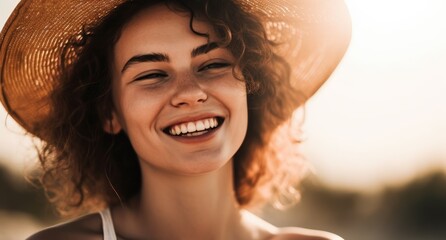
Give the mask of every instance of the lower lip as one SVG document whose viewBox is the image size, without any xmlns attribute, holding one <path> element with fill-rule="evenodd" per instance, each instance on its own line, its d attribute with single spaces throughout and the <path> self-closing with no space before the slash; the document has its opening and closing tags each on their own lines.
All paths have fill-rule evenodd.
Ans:
<svg viewBox="0 0 446 240">
<path fill-rule="evenodd" d="M 201 135 L 195 136 L 176 136 L 168 135 L 177 141 L 184 143 L 195 143 L 204 142 L 209 140 L 214 137 L 219 130 L 221 126 L 220 124 L 218 127 L 213 129 L 208 132 Z"/>
</svg>

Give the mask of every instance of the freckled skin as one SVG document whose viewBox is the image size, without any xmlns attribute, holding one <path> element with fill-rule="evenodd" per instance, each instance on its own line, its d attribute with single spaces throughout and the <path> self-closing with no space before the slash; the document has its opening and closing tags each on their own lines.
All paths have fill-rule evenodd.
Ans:
<svg viewBox="0 0 446 240">
<path fill-rule="evenodd" d="M 191 53 L 193 49 L 207 43 L 207 39 L 191 32 L 188 25 L 189 17 L 170 12 L 170 14 L 150 14 L 143 11 L 135 17 L 125 29 L 115 47 L 114 97 L 116 109 L 116 125 L 127 133 L 142 163 L 158 168 L 180 174 L 197 174 L 212 171 L 226 164 L 239 148 L 245 136 L 247 125 L 247 110 L 246 89 L 244 83 L 236 79 L 232 73 L 234 58 L 228 49 L 216 48 L 207 53 L 192 57 Z M 168 126 L 176 119 L 180 120 L 185 117 L 205 114 L 224 117 L 224 123 L 212 139 L 195 144 L 183 144 L 165 134 L 162 129 Z M 150 53 L 160 53 L 168 57 L 169 61 L 145 62 L 132 64 L 124 72 L 120 71 L 129 59 L 135 56 Z M 193 26 L 197 31 L 211 34 L 211 41 L 216 41 L 207 23 L 195 21 Z M 152 22 L 151 27 L 146 27 L 148 22 Z"/>
<path fill-rule="evenodd" d="M 207 43 L 206 39 L 191 33 L 189 26 L 189 16 L 173 12 L 161 4 L 141 11 L 125 27 L 115 47 L 113 86 L 114 109 L 111 127 L 108 123 L 103 129 L 111 133 L 123 131 L 127 134 L 139 158 L 142 174 L 142 186 L 141 193 L 124 206 L 112 206 L 111 210 L 114 226 L 119 239 L 269 239 L 282 240 L 286 239 L 307 240 L 342 240 L 331 233 L 297 228 L 277 228 L 244 210 L 240 209 L 234 195 L 233 186 L 232 157 L 240 146 L 245 136 L 247 127 L 247 113 L 246 90 L 244 83 L 236 79 L 232 73 L 234 58 L 228 50 L 220 48 L 192 57 L 192 50 Z M 92 214 L 42 231 L 29 238 L 30 240 L 55 239 L 81 239 L 90 240 L 103 239 L 101 219 L 98 214 Z M 191 118 L 206 118 L 215 116 L 221 117 L 225 121 L 210 137 L 181 141 L 163 132 L 165 128 Z M 156 61 L 132 63 L 123 71 L 125 64 L 134 56 L 154 53 L 169 57 L 167 61 Z M 200 32 L 210 33 L 210 42 L 216 41 L 210 28 L 206 23 L 194 21 L 194 29 Z"/>
</svg>

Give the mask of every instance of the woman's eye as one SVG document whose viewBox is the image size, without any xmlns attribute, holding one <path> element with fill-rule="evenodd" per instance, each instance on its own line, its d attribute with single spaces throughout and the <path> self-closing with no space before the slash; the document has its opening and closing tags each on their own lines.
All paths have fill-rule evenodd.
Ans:
<svg viewBox="0 0 446 240">
<path fill-rule="evenodd" d="M 219 62 L 215 62 L 217 63 L 213 63 L 206 65 L 199 69 L 199 71 L 204 71 L 212 69 L 218 69 L 225 68 L 231 66 L 231 64 L 229 63 Z"/>
<path fill-rule="evenodd" d="M 163 73 L 158 73 L 159 72 L 155 73 L 151 73 L 140 76 L 134 79 L 134 81 L 144 80 L 149 79 L 154 79 L 167 77 L 167 74 Z"/>
</svg>

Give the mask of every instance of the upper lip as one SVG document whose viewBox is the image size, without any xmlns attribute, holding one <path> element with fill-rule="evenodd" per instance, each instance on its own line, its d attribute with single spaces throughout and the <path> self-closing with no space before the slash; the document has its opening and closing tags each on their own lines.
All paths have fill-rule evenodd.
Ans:
<svg viewBox="0 0 446 240">
<path fill-rule="evenodd" d="M 168 123 L 163 127 L 160 129 L 164 130 L 172 126 L 184 123 L 196 121 L 214 117 L 223 118 L 223 116 L 218 114 L 212 113 L 198 113 L 194 114 L 192 113 L 185 116 L 176 118 Z"/>
</svg>

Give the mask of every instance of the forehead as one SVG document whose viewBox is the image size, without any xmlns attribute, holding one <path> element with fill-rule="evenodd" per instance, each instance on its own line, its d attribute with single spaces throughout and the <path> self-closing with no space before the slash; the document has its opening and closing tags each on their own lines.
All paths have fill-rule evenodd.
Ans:
<svg viewBox="0 0 446 240">
<path fill-rule="evenodd" d="M 123 28 L 121 34 L 114 48 L 115 58 L 125 58 L 129 55 L 139 54 L 143 52 L 159 52 L 161 49 L 174 47 L 179 45 L 183 46 L 189 44 L 193 47 L 198 43 L 205 43 L 208 39 L 193 32 L 194 31 L 209 35 L 209 40 L 215 41 L 215 35 L 212 30 L 210 25 L 206 22 L 194 18 L 191 25 L 191 14 L 187 11 L 181 11 L 168 7 L 164 4 L 158 4 L 139 11 Z"/>
<path fill-rule="evenodd" d="M 186 10 L 180 10 L 177 8 L 169 7 L 164 4 L 157 4 L 150 7 L 143 9 L 133 16 L 131 20 L 123 27 L 120 39 L 118 41 L 130 36 L 137 36 L 144 37 L 146 40 L 164 37 L 174 37 L 180 34 L 192 34 L 200 36 L 192 31 L 206 34 L 213 35 L 211 28 L 207 22 L 197 19 L 194 12 L 193 20 L 191 17 L 191 13 Z M 182 39 L 174 39 L 178 41 Z"/>
</svg>

